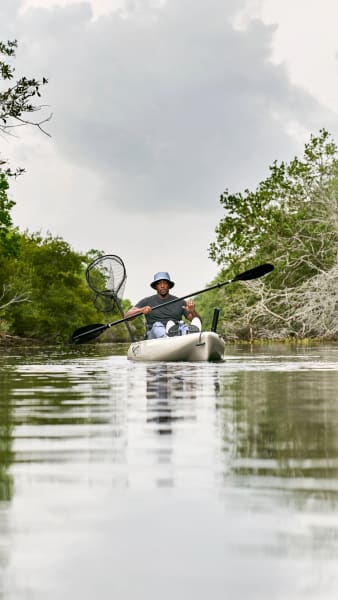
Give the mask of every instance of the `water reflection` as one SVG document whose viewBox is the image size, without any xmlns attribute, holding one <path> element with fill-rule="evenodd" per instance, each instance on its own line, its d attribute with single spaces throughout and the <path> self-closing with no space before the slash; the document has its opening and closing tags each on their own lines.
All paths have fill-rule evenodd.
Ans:
<svg viewBox="0 0 338 600">
<path fill-rule="evenodd" d="M 227 464 L 227 472 L 246 478 L 246 485 L 287 486 L 296 489 L 323 492 L 338 491 L 338 409 L 336 392 L 338 385 L 338 372 L 317 372 L 314 376 L 308 372 L 299 373 L 261 372 L 240 372 L 238 374 L 225 377 L 221 394 L 217 404 L 221 419 L 223 452 L 227 460 L 231 455 L 231 465 Z"/>
<path fill-rule="evenodd" d="M 147 409 L 147 422 L 157 424 L 156 431 L 161 435 L 173 434 L 172 424 L 178 421 L 193 420 L 197 417 L 182 410 L 182 404 L 185 399 L 193 400 L 196 396 L 196 383 L 190 378 L 188 379 L 174 367 L 163 363 L 147 366 L 146 370 L 146 387 Z"/>
<path fill-rule="evenodd" d="M 44 355 L 34 366 L 20 362 L 16 367 L 7 365 L 1 372 L 0 429 L 0 499 L 12 499 L 14 491 L 14 480 L 20 481 L 21 476 L 33 481 L 45 476 L 48 480 L 70 481 L 81 481 L 87 465 L 99 463 L 95 476 L 99 477 L 102 462 L 106 463 L 107 457 L 114 463 L 123 462 L 126 434 L 126 408 L 122 391 L 126 386 L 124 374 L 118 371 L 114 380 L 105 365 L 89 359 L 59 357 L 55 361 Z M 125 479 L 125 475 L 120 472 L 115 475 L 118 481 Z"/>
<path fill-rule="evenodd" d="M 272 353 L 266 349 L 241 349 L 222 364 L 144 364 L 127 361 L 124 354 L 102 348 L 17 356 L 0 356 L 0 598 L 12 599 L 57 600 L 74 596 L 86 600 L 94 597 L 156 600 L 160 588 L 163 598 L 251 598 L 331 599 L 336 598 L 338 545 L 338 406 L 335 394 L 338 386 L 338 348 L 329 349 L 328 354 L 305 351 Z"/>
<path fill-rule="evenodd" d="M 13 434 L 12 411 L 12 399 L 10 379 L 6 373 L 3 373 L 0 380 L 0 501 L 8 501 L 12 498 L 13 492 L 13 478 L 9 472 L 10 466 L 13 460 L 12 443 Z"/>
</svg>

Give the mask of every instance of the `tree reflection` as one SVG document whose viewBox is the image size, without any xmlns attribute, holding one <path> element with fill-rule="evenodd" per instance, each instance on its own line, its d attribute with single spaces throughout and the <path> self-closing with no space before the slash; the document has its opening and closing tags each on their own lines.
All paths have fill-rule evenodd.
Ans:
<svg viewBox="0 0 338 600">
<path fill-rule="evenodd" d="M 231 472 L 241 475 L 272 476 L 299 478 L 336 478 L 338 474 L 338 415 L 336 399 L 336 392 L 338 385 L 338 377 L 336 373 L 310 372 L 305 373 L 257 372 L 245 372 L 237 374 L 230 383 L 224 385 L 219 406 L 223 415 L 223 448 L 225 453 L 232 457 Z"/>
<path fill-rule="evenodd" d="M 11 397 L 11 390 L 8 377 L 6 372 L 3 372 L 1 376 L 0 385 L 0 501 L 9 501 L 12 499 L 13 491 L 13 478 L 9 471 L 14 458 L 12 449 L 13 437 L 13 413 Z"/>
</svg>

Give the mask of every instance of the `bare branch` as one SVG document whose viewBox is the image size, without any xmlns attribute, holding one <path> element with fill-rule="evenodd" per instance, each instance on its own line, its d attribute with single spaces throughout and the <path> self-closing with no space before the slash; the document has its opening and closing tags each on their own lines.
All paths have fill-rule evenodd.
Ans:
<svg viewBox="0 0 338 600">
<path fill-rule="evenodd" d="M 43 133 L 49 137 L 51 137 L 51 134 L 45 130 L 42 126 L 53 118 L 53 113 L 50 113 L 48 117 L 40 121 L 35 122 L 16 117 L 16 121 L 19 123 L 10 124 L 5 126 L 0 126 L 0 131 L 4 133 L 11 134 L 11 130 L 19 127 L 28 126 L 26 125 L 36 127 Z"/>
<path fill-rule="evenodd" d="M 2 290 L 0 294 L 0 312 L 4 312 L 10 306 L 14 304 L 25 302 L 31 302 L 29 296 L 30 294 L 26 292 L 24 293 L 20 293 L 14 292 L 12 296 L 10 295 L 12 292 L 12 286 L 8 285 L 3 285 Z"/>
</svg>

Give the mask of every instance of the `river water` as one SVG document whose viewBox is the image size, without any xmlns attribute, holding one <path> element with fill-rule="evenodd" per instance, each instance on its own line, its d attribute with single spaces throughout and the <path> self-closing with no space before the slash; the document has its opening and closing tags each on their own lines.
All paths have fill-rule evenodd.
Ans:
<svg viewBox="0 0 338 600">
<path fill-rule="evenodd" d="M 338 345 L 291 346 L 277 344 L 262 346 L 229 346 L 223 363 L 134 363 L 127 360 L 125 346 L 94 345 L 86 347 L 15 350 L 0 355 L 0 600 L 114 600 L 236 600 L 240 599 L 334 600 L 338 593 Z"/>
</svg>

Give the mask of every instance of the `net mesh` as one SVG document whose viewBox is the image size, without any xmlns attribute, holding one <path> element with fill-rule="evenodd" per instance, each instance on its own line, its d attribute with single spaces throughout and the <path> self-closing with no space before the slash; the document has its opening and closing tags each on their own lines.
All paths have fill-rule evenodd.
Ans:
<svg viewBox="0 0 338 600">
<path fill-rule="evenodd" d="M 110 313 L 121 312 L 120 307 L 117 300 L 116 300 L 115 296 L 109 295 L 96 294 L 93 301 L 95 306 L 97 310 L 103 313 Z"/>
<path fill-rule="evenodd" d="M 122 299 L 127 278 L 125 266 L 121 258 L 115 255 L 105 255 L 94 260 L 86 269 L 86 279 L 89 286 L 97 295 L 106 297 L 114 302 L 114 298 Z M 102 300 L 102 306 L 106 305 Z"/>
</svg>

